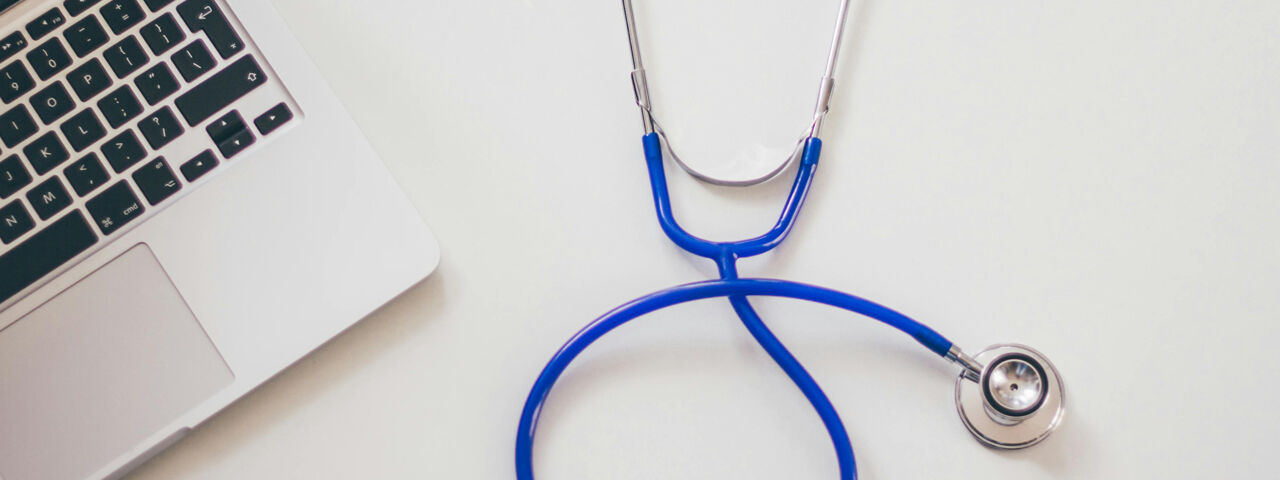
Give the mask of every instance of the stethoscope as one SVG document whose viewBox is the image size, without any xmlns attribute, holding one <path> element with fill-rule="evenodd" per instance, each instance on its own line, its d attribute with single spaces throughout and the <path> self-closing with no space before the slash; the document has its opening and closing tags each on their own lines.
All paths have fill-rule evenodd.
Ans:
<svg viewBox="0 0 1280 480">
<path fill-rule="evenodd" d="M 594 320 L 560 348 L 541 372 L 526 400 L 517 432 L 516 455 L 517 479 L 533 480 L 532 450 L 540 409 L 558 378 L 580 353 L 611 330 L 635 318 L 671 306 L 701 299 L 726 297 L 744 326 L 807 398 L 823 422 L 833 443 L 843 480 L 857 478 L 855 459 L 849 437 L 834 407 L 813 378 L 762 321 L 747 298 L 754 296 L 786 297 L 830 305 L 876 319 L 907 334 L 933 352 L 962 368 L 954 384 L 957 409 L 965 426 L 982 444 L 999 449 L 1022 449 L 1043 441 L 1063 420 L 1066 399 L 1063 382 L 1056 368 L 1040 353 L 1028 347 L 1014 344 L 994 345 L 971 357 L 934 330 L 900 313 L 867 300 L 825 288 L 781 280 L 739 278 L 736 264 L 739 259 L 765 254 L 780 245 L 792 229 L 815 175 L 822 146 L 820 136 L 834 86 L 834 73 L 851 1 L 842 0 L 812 124 L 797 150 L 798 171 L 781 216 L 775 226 L 762 236 L 737 242 L 710 242 L 687 233 L 673 218 L 662 156 L 667 137 L 653 115 L 637 34 L 631 0 L 622 0 L 633 60 L 632 80 L 645 131 L 643 144 L 658 220 L 664 232 L 676 245 L 690 253 L 716 263 L 721 279 L 682 285 L 638 298 Z M 768 176 L 736 184 L 756 184 L 780 173 L 786 164 Z M 704 180 L 715 181 L 680 163 L 687 171 Z"/>
</svg>

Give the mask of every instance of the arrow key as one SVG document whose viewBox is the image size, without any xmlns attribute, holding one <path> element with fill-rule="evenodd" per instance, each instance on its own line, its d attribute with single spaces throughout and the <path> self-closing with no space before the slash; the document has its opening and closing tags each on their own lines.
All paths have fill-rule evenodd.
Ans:
<svg viewBox="0 0 1280 480">
<path fill-rule="evenodd" d="M 205 150 L 195 157 L 182 165 L 180 168 L 181 172 L 188 182 L 193 182 L 202 177 L 215 168 L 219 162 L 216 156 L 211 150 Z"/>
<path fill-rule="evenodd" d="M 245 128 L 231 135 L 217 145 L 219 149 L 225 158 L 230 159 L 255 143 L 256 139 L 250 129 Z"/>
<path fill-rule="evenodd" d="M 280 103 L 264 114 L 258 117 L 254 122 L 261 135 L 266 136 L 273 132 L 288 122 L 293 118 L 293 114 L 286 103 Z"/>
</svg>

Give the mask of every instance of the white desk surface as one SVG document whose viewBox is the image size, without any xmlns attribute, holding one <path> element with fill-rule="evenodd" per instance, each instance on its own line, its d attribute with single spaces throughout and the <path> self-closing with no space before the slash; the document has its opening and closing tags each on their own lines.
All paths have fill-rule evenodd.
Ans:
<svg viewBox="0 0 1280 480">
<path fill-rule="evenodd" d="M 970 351 L 1010 340 L 1033 345 L 1054 360 L 1068 382 L 1070 412 L 1064 427 L 1042 446 L 1012 454 L 984 449 L 962 428 L 952 403 L 954 369 L 887 327 L 839 311 L 782 300 L 759 300 L 762 315 L 821 382 L 848 424 L 863 478 L 1270 478 L 1279 427 L 1280 195 L 1280 3 L 1268 0 L 1230 1 L 925 2 L 865 0 L 855 10 L 819 179 L 795 236 L 776 254 L 744 263 L 743 275 L 778 277 L 829 286 L 880 301 L 930 324 Z M 627 45 L 618 1 L 574 0 L 408 1 L 274 0 L 442 242 L 445 259 L 435 276 L 214 419 L 135 475 L 138 480 L 177 478 L 512 478 L 515 426 L 527 390 L 551 353 L 591 318 L 644 293 L 713 275 L 712 266 L 681 253 L 663 237 L 653 219 L 628 75 Z M 835 479 L 836 461 L 820 423 L 801 396 L 753 343 L 723 301 L 706 301 L 646 317 L 591 348 L 554 391 L 538 436 L 537 469 L 545 479 L 754 478 Z M 658 109 L 687 157 L 742 159 L 745 152 L 789 148 L 808 117 L 836 1 L 650 0 L 638 4 Z M 708 187 L 671 171 L 677 213 L 694 232 L 722 240 L 757 233 L 772 223 L 789 180 L 745 191 Z"/>
</svg>

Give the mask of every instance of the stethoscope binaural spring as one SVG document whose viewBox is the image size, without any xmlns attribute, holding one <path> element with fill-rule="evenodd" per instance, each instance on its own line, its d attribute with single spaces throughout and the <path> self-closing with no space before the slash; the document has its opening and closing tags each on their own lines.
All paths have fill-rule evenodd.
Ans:
<svg viewBox="0 0 1280 480">
<path fill-rule="evenodd" d="M 812 123 L 797 148 L 797 174 L 779 220 L 769 231 L 759 237 L 733 242 L 711 242 L 690 234 L 677 223 L 672 212 L 664 168 L 665 134 L 654 116 L 638 39 L 631 0 L 622 0 L 630 41 L 634 69 L 631 76 L 644 128 L 643 144 L 659 226 L 674 243 L 691 254 L 715 261 L 721 279 L 682 285 L 640 297 L 596 319 L 571 338 L 553 356 L 535 382 L 523 408 L 516 441 L 516 474 L 520 480 L 534 480 L 532 456 L 534 437 L 541 408 L 558 378 L 579 354 L 598 339 L 620 325 L 651 312 L 682 303 L 709 298 L 726 297 L 743 325 L 806 397 L 826 427 L 836 453 L 842 479 L 857 479 L 856 463 L 847 433 L 834 407 L 814 379 L 763 322 L 747 298 L 755 296 L 785 297 L 825 304 L 876 319 L 907 334 L 934 353 L 962 367 L 955 384 L 956 408 L 966 428 L 984 445 L 1004 449 L 1021 449 L 1040 443 L 1061 424 L 1065 411 L 1065 392 L 1061 376 L 1044 355 L 1026 346 L 1011 344 L 996 345 L 971 356 L 932 329 L 896 311 L 855 296 L 820 287 L 782 280 L 739 278 L 736 261 L 770 252 L 784 241 L 798 217 L 817 170 L 822 147 L 820 136 L 834 89 L 834 75 L 851 0 L 842 0 Z M 680 162 L 673 153 L 672 158 L 695 177 L 714 182 Z M 780 173 L 781 168 L 768 176 L 739 184 L 759 183 Z"/>
</svg>

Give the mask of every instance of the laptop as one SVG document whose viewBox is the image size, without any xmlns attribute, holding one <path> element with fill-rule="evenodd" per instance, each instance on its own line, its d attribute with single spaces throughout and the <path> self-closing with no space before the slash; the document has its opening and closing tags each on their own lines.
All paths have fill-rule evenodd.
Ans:
<svg viewBox="0 0 1280 480">
<path fill-rule="evenodd" d="M 436 241 L 267 0 L 0 0 L 0 451 L 0 480 L 116 479 L 187 434 L 193 428 L 430 274 L 439 262 Z"/>
</svg>

